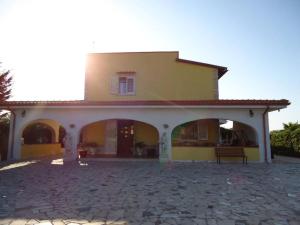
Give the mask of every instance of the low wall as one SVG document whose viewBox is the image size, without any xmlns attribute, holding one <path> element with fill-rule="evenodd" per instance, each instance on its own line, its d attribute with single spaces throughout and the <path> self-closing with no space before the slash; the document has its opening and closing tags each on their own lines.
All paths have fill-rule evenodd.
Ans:
<svg viewBox="0 0 300 225">
<path fill-rule="evenodd" d="M 175 160 L 190 160 L 209 161 L 216 161 L 215 152 L 215 151 L 214 147 L 184 146 L 175 146 L 173 147 L 172 148 L 172 159 Z M 248 161 L 259 161 L 259 151 L 258 147 L 244 147 L 244 151 L 247 157 L 248 157 Z M 236 158 L 223 158 L 220 160 L 225 161 L 233 161 L 240 160 L 242 159 Z"/>
<path fill-rule="evenodd" d="M 21 159 L 37 158 L 40 157 L 55 155 L 59 155 L 62 156 L 63 152 L 63 150 L 60 143 L 56 143 L 52 144 L 23 144 L 21 150 Z"/>
</svg>

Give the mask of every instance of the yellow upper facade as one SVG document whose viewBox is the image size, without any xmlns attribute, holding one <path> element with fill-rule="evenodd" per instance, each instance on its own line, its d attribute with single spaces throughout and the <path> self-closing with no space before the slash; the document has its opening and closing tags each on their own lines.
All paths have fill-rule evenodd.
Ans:
<svg viewBox="0 0 300 225">
<path fill-rule="evenodd" d="M 218 99 L 218 79 L 228 70 L 224 67 L 184 60 L 178 58 L 178 52 L 134 52 L 130 53 L 91 53 L 87 55 L 85 86 L 85 100 L 90 101 L 116 101 L 125 100 L 127 101 L 136 100 L 197 100 Z"/>
</svg>

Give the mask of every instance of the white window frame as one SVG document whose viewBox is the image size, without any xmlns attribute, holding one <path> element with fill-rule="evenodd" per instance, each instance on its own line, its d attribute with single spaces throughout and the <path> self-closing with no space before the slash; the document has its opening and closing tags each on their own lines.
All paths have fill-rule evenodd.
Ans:
<svg viewBox="0 0 300 225">
<path fill-rule="evenodd" d="M 135 95 L 135 76 L 133 75 L 119 75 L 118 78 L 118 88 L 119 86 L 118 94 L 122 96 L 133 95 Z M 126 79 L 125 86 L 125 92 L 121 92 L 120 84 L 120 80 L 121 78 L 125 78 Z M 133 90 L 131 91 L 128 90 L 128 80 L 131 79 L 133 80 Z"/>
<path fill-rule="evenodd" d="M 186 138 L 182 138 L 179 136 L 178 140 L 185 141 L 208 141 L 208 125 L 206 124 L 201 123 L 201 121 L 197 121 L 196 126 L 197 132 L 196 130 L 197 134 L 197 139 Z"/>
<path fill-rule="evenodd" d="M 206 124 L 201 124 L 199 120 L 197 125 L 198 129 L 198 140 L 199 140 L 203 141 L 208 140 L 208 125 Z M 202 131 L 204 135 L 202 136 L 201 137 Z"/>
<path fill-rule="evenodd" d="M 120 72 L 112 76 L 111 85 L 111 94 L 122 96 L 126 96 L 135 95 L 136 93 L 136 80 L 135 73 L 128 73 Z M 125 90 L 124 92 L 122 91 L 121 93 L 120 82 L 120 78 L 124 78 L 126 79 L 125 86 Z M 133 83 L 133 89 L 132 91 L 128 91 L 128 80 L 131 79 L 132 79 Z"/>
</svg>

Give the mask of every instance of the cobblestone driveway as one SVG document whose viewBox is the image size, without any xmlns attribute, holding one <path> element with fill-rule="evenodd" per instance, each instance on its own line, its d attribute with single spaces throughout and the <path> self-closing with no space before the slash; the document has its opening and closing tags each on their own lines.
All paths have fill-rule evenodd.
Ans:
<svg viewBox="0 0 300 225">
<path fill-rule="evenodd" d="M 63 224 L 127 224 L 131 225 L 136 224 L 171 224 L 232 225 L 284 224 L 294 225 L 300 225 L 300 164 L 275 163 L 270 165 L 262 164 L 224 164 L 218 165 L 214 163 L 182 163 L 162 164 L 157 161 L 112 162 L 102 161 L 81 163 L 75 162 L 68 162 L 63 165 L 53 164 L 48 159 L 34 163 L 17 163 L 9 165 L 2 165 L 0 169 L 0 224 L 41 224 L 45 225 L 52 224 L 58 225 Z"/>
</svg>

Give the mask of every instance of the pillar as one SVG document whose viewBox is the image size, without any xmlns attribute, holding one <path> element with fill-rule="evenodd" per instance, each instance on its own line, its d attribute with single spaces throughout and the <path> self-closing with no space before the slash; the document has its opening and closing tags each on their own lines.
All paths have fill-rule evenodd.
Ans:
<svg viewBox="0 0 300 225">
<path fill-rule="evenodd" d="M 159 160 L 163 162 L 172 160 L 172 143 L 171 134 L 171 130 L 167 125 L 163 125 L 163 128 L 159 130 L 160 143 L 159 146 Z"/>
<path fill-rule="evenodd" d="M 265 131 L 263 131 L 267 134 L 265 135 L 266 139 L 266 145 L 267 153 L 267 157 L 266 161 L 269 163 L 271 163 L 272 162 L 271 153 L 270 139 L 269 128 L 269 124 L 268 113 L 266 113 L 265 118 Z"/>
<path fill-rule="evenodd" d="M 66 135 L 64 139 L 65 151 L 64 156 L 64 160 L 67 161 L 76 160 L 78 155 L 77 149 L 78 141 L 79 141 L 78 128 L 74 125 L 75 126 L 71 125 L 67 128 L 66 129 Z"/>
<path fill-rule="evenodd" d="M 12 160 L 13 158 L 14 139 L 14 138 L 15 129 L 14 131 L 15 126 L 15 114 L 12 110 L 11 112 L 10 115 L 10 119 L 9 136 L 8 145 L 7 156 L 7 160 Z"/>
<path fill-rule="evenodd" d="M 12 130 L 11 132 L 10 142 L 12 139 L 12 142 L 10 144 L 10 159 L 13 160 L 17 160 L 21 159 L 22 141 L 22 136 L 24 125 L 24 123 L 18 115 L 18 113 L 15 113 L 14 115 L 13 122 L 11 126 Z"/>
</svg>

